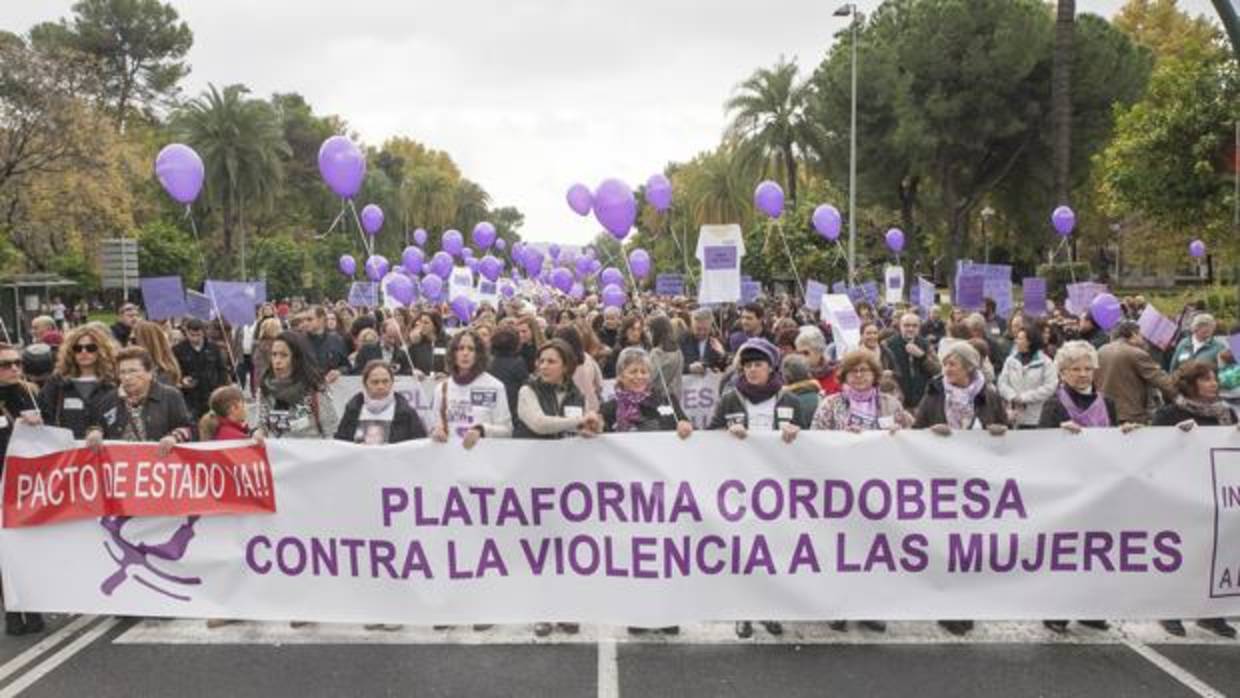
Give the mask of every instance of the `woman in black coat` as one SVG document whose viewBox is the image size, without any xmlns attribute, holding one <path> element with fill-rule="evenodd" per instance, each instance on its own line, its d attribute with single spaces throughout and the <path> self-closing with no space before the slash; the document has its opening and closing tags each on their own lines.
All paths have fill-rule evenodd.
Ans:
<svg viewBox="0 0 1240 698">
<path fill-rule="evenodd" d="M 683 439 L 692 434 L 693 427 L 674 396 L 670 396 L 665 400 L 660 400 L 654 391 L 651 378 L 653 371 L 648 353 L 640 347 L 628 347 L 621 351 L 616 360 L 617 377 L 614 397 L 601 405 L 600 412 L 606 433 L 628 432 L 675 431 Z"/>
<path fill-rule="evenodd" d="M 371 360 L 364 368 L 362 374 L 363 389 L 347 403 L 335 435 L 337 440 L 360 444 L 381 445 L 426 438 L 428 434 L 418 414 L 403 396 L 394 390 L 394 374 L 389 364 L 380 360 Z"/>
<path fill-rule="evenodd" d="M 500 326 L 491 337 L 490 347 L 492 356 L 487 371 L 504 385 L 511 415 L 517 415 L 517 401 L 519 390 L 528 380 L 530 376 L 525 359 L 520 352 L 520 340 L 518 332 L 514 327 Z"/>
</svg>

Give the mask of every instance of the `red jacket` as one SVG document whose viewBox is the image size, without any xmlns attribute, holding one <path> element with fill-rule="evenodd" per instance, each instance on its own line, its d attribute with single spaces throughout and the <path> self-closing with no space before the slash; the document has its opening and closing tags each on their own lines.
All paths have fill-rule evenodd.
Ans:
<svg viewBox="0 0 1240 698">
<path fill-rule="evenodd" d="M 219 419 L 217 430 L 213 440 L 241 440 L 248 439 L 250 435 L 246 425 L 225 417 Z"/>
</svg>

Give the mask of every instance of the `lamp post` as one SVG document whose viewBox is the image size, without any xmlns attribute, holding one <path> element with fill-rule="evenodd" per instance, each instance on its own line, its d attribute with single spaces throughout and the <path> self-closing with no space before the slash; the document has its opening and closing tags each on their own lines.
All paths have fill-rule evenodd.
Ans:
<svg viewBox="0 0 1240 698">
<path fill-rule="evenodd" d="M 982 225 L 982 229 L 984 241 L 984 258 L 985 264 L 989 265 L 990 260 L 989 253 L 989 244 L 988 225 L 996 213 L 994 209 L 989 206 L 985 206 L 981 211 Z"/>
<path fill-rule="evenodd" d="M 857 12 L 855 3 L 848 3 L 836 9 L 833 15 L 838 17 L 851 16 L 851 97 L 849 187 L 849 202 L 848 215 L 849 223 L 848 272 L 850 285 L 855 282 L 856 214 L 856 141 L 857 119 Z"/>
</svg>

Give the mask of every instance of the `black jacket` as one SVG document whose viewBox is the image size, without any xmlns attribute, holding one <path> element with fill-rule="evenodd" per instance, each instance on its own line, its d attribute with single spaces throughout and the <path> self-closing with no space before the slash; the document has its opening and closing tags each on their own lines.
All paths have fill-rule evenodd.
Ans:
<svg viewBox="0 0 1240 698">
<path fill-rule="evenodd" d="M 636 431 L 642 432 L 663 431 L 674 431 L 681 420 L 688 420 L 675 397 L 671 395 L 670 400 L 671 413 L 665 414 L 659 410 L 669 404 L 660 400 L 652 393 L 639 406 L 639 419 L 636 426 Z M 616 432 L 617 399 L 613 398 L 601 404 L 600 415 L 603 419 L 605 432 Z"/>
<path fill-rule="evenodd" d="M 1072 420 L 1067 410 L 1061 403 L 1057 392 L 1044 402 L 1038 424 L 1038 428 L 1059 428 L 1063 423 Z M 1102 396 L 1110 424 L 1110 426 L 1119 426 L 1115 403 L 1109 398 Z"/>
<path fill-rule="evenodd" d="M 183 377 L 192 377 L 196 382 L 192 388 L 181 388 L 187 406 L 194 417 L 200 416 L 207 411 L 211 393 L 217 388 L 229 383 L 229 367 L 219 347 L 212 342 L 206 340 L 201 350 L 195 350 L 188 340 L 184 340 L 173 347 L 173 353 L 180 367 Z"/>
<path fill-rule="evenodd" d="M 1221 426 L 1218 418 L 1204 416 L 1195 414 L 1174 403 L 1170 403 L 1162 406 L 1155 412 L 1152 424 L 1156 426 L 1174 426 L 1183 421 L 1191 419 L 1199 426 Z"/>
<path fill-rule="evenodd" d="M 13 430 L 15 422 L 20 418 L 22 412 L 36 408 L 30 393 L 31 387 L 23 384 L 16 384 L 0 386 L 0 416 L 3 416 L 3 424 L 0 424 L 0 467 L 2 467 L 2 459 L 7 453 L 7 449 Z"/>
<path fill-rule="evenodd" d="M 536 378 L 532 378 L 525 384 L 532 389 L 537 397 L 541 409 L 544 415 L 550 416 L 565 417 L 565 407 L 578 407 L 584 415 L 585 409 L 585 401 L 583 395 L 570 379 L 561 390 L 557 390 L 552 386 Z M 520 418 L 518 412 L 514 412 L 514 438 L 552 440 L 565 438 L 565 432 L 550 434 L 539 434 L 531 430 Z"/>
<path fill-rule="evenodd" d="M 683 358 L 683 371 L 688 374 L 690 365 L 699 361 L 709 370 L 722 370 L 727 362 L 727 354 L 718 352 L 713 347 L 710 338 L 706 342 L 704 355 L 699 350 L 699 341 L 691 335 L 681 341 L 680 348 Z"/>
<path fill-rule="evenodd" d="M 413 363 L 413 367 L 424 374 L 429 375 L 436 373 L 445 373 L 446 344 L 437 339 L 433 344 L 426 341 L 408 345 L 408 350 Z"/>
<path fill-rule="evenodd" d="M 411 440 L 427 438 L 428 434 L 422 421 L 417 413 L 400 393 L 396 393 L 394 414 L 388 437 L 388 443 L 397 443 Z M 346 405 L 334 438 L 339 440 L 355 444 L 360 415 L 364 401 L 364 394 L 359 392 Z"/>
<path fill-rule="evenodd" d="M 308 333 L 307 337 L 312 348 L 320 371 L 325 374 L 332 370 L 339 370 L 343 372 L 348 370 L 348 352 L 344 342 L 340 335 L 332 331 L 326 331 L 321 334 Z"/>
<path fill-rule="evenodd" d="M 72 431 L 75 439 L 84 439 L 88 428 L 94 426 L 102 426 L 101 416 L 116 406 L 117 400 L 117 389 L 114 384 L 103 381 L 97 382 L 88 399 L 84 398 L 70 378 L 54 375 L 45 383 L 38 396 L 41 415 L 45 424 L 65 428 Z"/>
<path fill-rule="evenodd" d="M 940 375 L 929 382 L 924 396 L 916 411 L 913 429 L 924 429 L 940 424 L 948 424 L 945 409 L 946 396 L 943 384 L 943 379 Z M 1008 425 L 1006 409 L 1000 396 L 992 385 L 987 384 L 974 400 L 975 419 L 985 427 L 995 424 Z"/>
<path fill-rule="evenodd" d="M 510 413 L 515 420 L 517 413 L 518 394 L 520 389 L 528 380 L 530 375 L 523 357 L 516 354 L 509 354 L 503 355 L 497 354 L 492 357 L 487 371 L 504 385 Z"/>
<path fill-rule="evenodd" d="M 180 441 L 186 441 L 193 437 L 193 426 L 183 398 L 180 391 L 152 380 L 147 397 L 141 408 L 141 416 L 145 429 L 146 441 L 157 441 L 166 436 L 173 435 Z M 105 438 L 112 440 L 121 440 L 129 421 L 129 411 L 126 407 L 124 399 L 118 396 L 112 408 L 100 415 L 98 424 L 102 427 Z"/>
<path fill-rule="evenodd" d="M 722 395 L 708 427 L 709 430 L 725 429 L 735 423 L 740 423 L 748 429 L 749 425 L 749 417 L 744 400 L 734 387 Z M 803 424 L 796 422 L 801 412 L 799 401 L 796 397 L 790 394 L 785 393 L 779 395 L 775 409 L 775 430 L 780 429 L 784 423 L 793 423 L 802 428 L 808 428 L 810 424 Z"/>
</svg>

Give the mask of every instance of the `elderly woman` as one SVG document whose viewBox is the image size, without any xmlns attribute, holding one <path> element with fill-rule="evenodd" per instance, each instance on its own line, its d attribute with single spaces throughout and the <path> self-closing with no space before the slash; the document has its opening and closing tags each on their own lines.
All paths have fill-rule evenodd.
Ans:
<svg viewBox="0 0 1240 698">
<path fill-rule="evenodd" d="M 805 326 L 800 328 L 794 344 L 797 353 L 805 357 L 807 361 L 811 375 L 818 384 L 823 394 L 829 395 L 839 392 L 841 388 L 826 338 L 823 333 L 818 327 L 810 326 Z"/>
<path fill-rule="evenodd" d="M 811 374 L 808 361 L 805 356 L 798 353 L 784 355 L 781 362 L 781 373 L 785 382 L 782 393 L 794 397 L 799 403 L 797 417 L 795 421 L 799 424 L 809 424 L 818 408 L 822 394 L 821 387 Z"/>
<path fill-rule="evenodd" d="M 1218 368 L 1219 354 L 1228 349 L 1226 342 L 1215 335 L 1217 324 L 1213 316 L 1206 313 L 1199 313 L 1193 316 L 1191 323 L 1191 334 L 1179 342 L 1172 356 L 1170 367 L 1173 371 L 1188 361 L 1202 361 L 1214 369 Z"/>
<path fill-rule="evenodd" d="M 394 390 L 395 376 L 390 365 L 380 360 L 372 360 L 366 364 L 361 373 L 363 389 L 347 403 L 335 434 L 335 439 L 352 443 L 374 445 L 398 443 L 427 437 L 427 431 L 416 411 L 408 402 L 404 396 Z"/>
<path fill-rule="evenodd" d="M 258 434 L 262 437 L 326 439 L 335 434 L 338 427 L 338 418 L 308 341 L 303 334 L 291 331 L 282 332 L 273 342 L 270 352 L 270 365 L 260 381 Z"/>
<path fill-rule="evenodd" d="M 1043 333 L 1041 327 L 1032 321 L 1018 325 L 1014 319 L 1011 326 L 1019 328 L 1014 333 L 1014 350 L 1005 361 L 997 382 L 998 392 L 1009 406 L 1013 422 L 1018 429 L 1030 429 L 1038 427 L 1043 409 L 1043 404 L 1055 394 L 1059 381 L 1058 371 L 1054 363 L 1042 350 Z"/>
<path fill-rule="evenodd" d="M 839 368 L 838 372 L 843 382 L 842 392 L 825 397 L 813 415 L 811 429 L 842 430 L 857 433 L 868 430 L 909 428 L 913 426 L 913 417 L 903 409 L 900 399 L 893 395 L 880 392 L 877 383 L 882 369 L 877 359 L 869 351 L 855 350 L 846 355 Z"/>
<path fill-rule="evenodd" d="M 38 396 L 40 409 L 45 424 L 70 429 L 77 440 L 85 438 L 88 426 L 97 425 L 100 417 L 117 406 L 117 379 L 113 338 L 111 332 L 104 325 L 92 323 L 72 330 L 60 348 L 54 374 L 44 385 Z"/>
<path fill-rule="evenodd" d="M 942 363 L 942 375 L 931 380 L 916 413 L 913 429 L 929 429 L 936 434 L 947 437 L 955 430 L 985 429 L 993 435 L 1002 436 L 1008 429 L 1006 410 L 997 391 L 988 384 L 981 368 L 982 357 L 972 345 L 964 341 L 957 341 L 940 348 Z M 971 631 L 974 625 L 972 620 L 939 621 L 941 626 L 953 635 L 960 636 Z"/>
<path fill-rule="evenodd" d="M 649 354 L 639 347 L 628 347 L 620 352 L 617 361 L 617 376 L 615 396 L 601 405 L 600 413 L 605 432 L 658 431 L 676 431 L 681 438 L 687 438 L 694 430 L 675 396 L 663 397 L 657 393 L 652 364 Z"/>
<path fill-rule="evenodd" d="M 465 449 L 470 449 L 482 438 L 507 438 L 512 435 L 513 427 L 505 385 L 486 371 L 490 361 L 488 349 L 474 329 L 465 329 L 456 334 L 449 343 L 446 368 L 450 378 L 439 384 L 433 391 L 432 412 L 435 423 L 431 438 L 440 443 L 460 438 Z"/>
<path fill-rule="evenodd" d="M 1237 417 L 1232 408 L 1219 397 L 1219 383 L 1214 369 L 1205 361 L 1191 360 L 1179 366 L 1174 375 L 1179 395 L 1174 402 L 1163 406 L 1154 415 L 1153 422 L 1154 426 L 1176 426 L 1187 433 L 1197 426 L 1228 426 L 1237 424 Z M 1197 621 L 1198 626 L 1226 638 L 1236 638 L 1236 630 L 1222 618 L 1204 618 Z M 1182 637 L 1186 634 L 1182 622 L 1178 620 L 1164 620 L 1160 623 L 1171 634 Z"/>
</svg>

